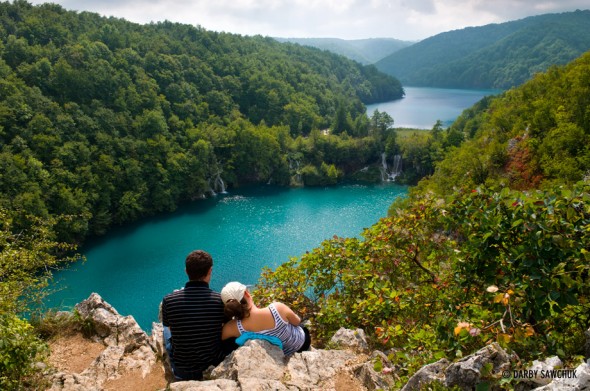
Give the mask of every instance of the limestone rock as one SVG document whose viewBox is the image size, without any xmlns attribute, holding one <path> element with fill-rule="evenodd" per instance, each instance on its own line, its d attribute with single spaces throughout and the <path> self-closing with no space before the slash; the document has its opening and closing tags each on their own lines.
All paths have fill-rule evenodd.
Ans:
<svg viewBox="0 0 590 391">
<path fill-rule="evenodd" d="M 278 347 L 262 340 L 249 340 L 243 346 L 233 352 L 220 364 L 211 372 L 212 379 L 225 379 L 236 380 L 240 382 L 248 378 L 252 378 L 266 380 L 271 380 L 282 379 L 285 371 L 284 362 L 285 358 L 282 350 Z"/>
<path fill-rule="evenodd" d="M 482 375 L 481 370 L 490 363 L 491 365 L 491 373 L 501 373 L 501 371 L 510 369 L 510 362 L 511 358 L 496 342 L 481 349 L 475 353 L 464 358 L 457 362 L 450 365 L 445 371 L 445 386 L 450 387 L 457 386 L 464 390 L 470 390 L 475 389 L 476 385 L 480 382 Z"/>
<path fill-rule="evenodd" d="M 396 370 L 386 355 L 382 352 L 378 351 L 374 351 L 369 361 L 359 365 L 352 370 L 355 376 L 367 390 L 371 391 L 376 390 L 385 390 L 390 389 L 393 384 L 394 380 L 392 375 Z M 383 369 L 379 374 L 374 368 L 374 364 L 376 360 L 380 360 L 382 364 Z"/>
<path fill-rule="evenodd" d="M 329 383 L 337 372 L 345 367 L 348 362 L 356 358 L 356 356 L 353 352 L 346 350 L 314 350 L 297 353 L 292 356 L 287 364 L 288 375 L 285 384 L 304 390 L 307 389 L 318 389 L 331 388 Z"/>
<path fill-rule="evenodd" d="M 340 328 L 334 335 L 329 342 L 333 345 L 342 348 L 346 348 L 362 352 L 367 352 L 369 348 L 364 331 L 365 330 L 359 329 L 353 330 L 342 328 Z"/>
<path fill-rule="evenodd" d="M 125 352 L 123 346 L 108 346 L 90 366 L 80 374 L 90 379 L 98 386 L 102 385 L 107 380 L 115 379 L 120 376 L 119 373 L 119 366 Z"/>
<path fill-rule="evenodd" d="M 332 380 L 337 372 L 344 369 L 349 361 L 357 357 L 353 352 L 346 350 L 319 350 L 297 353 L 287 359 L 280 348 L 265 341 L 259 340 L 250 340 L 242 347 L 233 352 L 211 372 L 210 376 L 214 382 L 224 379 L 233 381 L 241 390 L 324 390 L 333 388 Z M 221 387 L 216 383 L 209 383 L 208 387 Z M 223 383 L 224 388 L 230 383 Z"/>
<path fill-rule="evenodd" d="M 538 372 L 543 371 L 552 370 L 556 368 L 561 368 L 563 365 L 562 361 L 557 356 L 553 356 L 543 361 L 534 360 L 529 370 L 538 371 Z M 544 385 L 550 383 L 551 379 L 547 377 L 538 376 L 538 377 L 531 379 L 531 382 L 535 383 L 538 385 Z"/>
<path fill-rule="evenodd" d="M 232 380 L 226 379 L 216 379 L 218 380 L 200 381 L 187 381 L 172 383 L 170 384 L 169 389 L 171 391 L 241 391 L 242 389 L 237 382 Z"/>
<path fill-rule="evenodd" d="M 51 386 L 48 391 L 98 391 L 100 390 L 92 380 L 84 376 L 77 374 L 71 374 L 63 372 L 58 372 L 51 377 Z"/>
<path fill-rule="evenodd" d="M 577 367 L 574 371 L 566 371 L 562 373 L 566 376 L 559 378 L 555 378 L 548 384 L 538 388 L 535 388 L 534 391 L 586 391 L 590 390 L 590 366 L 588 363 L 584 363 Z"/>
<path fill-rule="evenodd" d="M 426 385 L 437 382 L 442 385 L 445 380 L 445 371 L 451 363 L 448 360 L 443 358 L 437 362 L 424 366 L 413 375 L 402 389 L 402 391 L 410 391 L 419 390 Z"/>
<path fill-rule="evenodd" d="M 163 340 L 163 327 L 162 323 L 152 322 L 152 329 L 149 339 L 148 337 L 148 342 L 154 351 L 158 356 L 164 356 L 165 352 L 166 352 Z"/>
<path fill-rule="evenodd" d="M 121 316 L 111 305 L 104 301 L 100 295 L 92 293 L 89 298 L 76 305 L 75 308 L 83 319 L 90 321 L 99 337 L 103 338 L 105 343 L 110 346 L 118 346 L 123 345 L 126 352 L 130 352 L 136 349 L 140 346 L 148 343 L 148 336 L 139 326 L 132 316 Z"/>
<path fill-rule="evenodd" d="M 95 360 L 81 373 L 56 373 L 49 378 L 52 383 L 51 391 L 101 390 L 103 385 L 107 381 L 117 379 L 124 373 L 131 372 L 139 372 L 143 378 L 152 371 L 158 365 L 158 357 L 152 345 L 156 342 L 149 339 L 147 335 L 139 326 L 131 316 L 121 316 L 111 305 L 106 303 L 98 294 L 92 293 L 89 298 L 75 306 L 82 319 L 92 324 L 96 333 L 95 339 L 104 344 L 105 348 Z"/>
</svg>

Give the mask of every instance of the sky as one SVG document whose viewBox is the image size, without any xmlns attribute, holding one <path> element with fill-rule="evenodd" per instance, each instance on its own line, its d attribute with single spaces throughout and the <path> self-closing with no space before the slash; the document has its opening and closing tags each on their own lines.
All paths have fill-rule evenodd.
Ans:
<svg viewBox="0 0 590 391">
<path fill-rule="evenodd" d="M 565 12 L 590 8 L 589 0 L 366 0 L 52 0 L 68 10 L 96 12 L 105 16 L 112 16 L 143 24 L 167 20 L 185 24 L 198 25 L 208 30 L 221 31 L 244 35 L 258 35 L 287 38 L 340 38 L 345 39 L 392 38 L 409 41 L 421 40 L 439 33 L 471 26 L 480 26 L 492 23 L 500 23 L 540 14 Z M 34 4 L 41 4 L 47 1 L 28 0 Z"/>
</svg>

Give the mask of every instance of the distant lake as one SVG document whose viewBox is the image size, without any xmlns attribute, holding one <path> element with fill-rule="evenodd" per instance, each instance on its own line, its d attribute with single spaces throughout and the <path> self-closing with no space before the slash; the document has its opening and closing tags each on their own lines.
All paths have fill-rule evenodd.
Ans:
<svg viewBox="0 0 590 391">
<path fill-rule="evenodd" d="M 472 90 L 417 87 L 404 87 L 406 95 L 403 99 L 375 104 L 367 105 L 367 113 L 370 117 L 376 109 L 382 112 L 387 112 L 394 120 L 394 127 L 425 129 L 431 129 L 437 120 L 441 120 L 447 128 L 462 112 L 486 96 L 499 94 L 501 90 Z"/>
<path fill-rule="evenodd" d="M 336 235 L 344 237 L 359 236 L 363 229 L 371 226 L 387 214 L 388 207 L 398 197 L 406 194 L 406 187 L 388 183 L 377 185 L 346 185 L 323 188 L 282 188 L 271 186 L 259 186 L 232 191 L 228 194 L 192 202 L 173 213 L 143 220 L 125 227 L 114 229 L 104 237 L 90 241 L 81 251 L 88 259 L 56 274 L 52 289 L 62 289 L 49 297 L 45 304 L 49 307 L 69 308 L 88 297 L 93 292 L 97 292 L 123 315 L 133 315 L 143 329 L 149 332 L 153 321 L 157 321 L 158 305 L 164 295 L 185 284 L 184 259 L 189 252 L 195 249 L 203 249 L 211 253 L 214 260 L 212 288 L 219 291 L 225 283 L 235 280 L 248 284 L 257 284 L 263 266 L 273 268 L 320 245 L 322 241 Z"/>
</svg>

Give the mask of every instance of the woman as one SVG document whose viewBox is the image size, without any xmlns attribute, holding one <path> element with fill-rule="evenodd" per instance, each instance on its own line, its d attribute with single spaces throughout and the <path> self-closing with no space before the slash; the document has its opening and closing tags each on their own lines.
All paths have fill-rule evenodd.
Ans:
<svg viewBox="0 0 590 391">
<path fill-rule="evenodd" d="M 308 330 L 300 325 L 302 319 L 286 305 L 277 301 L 264 308 L 257 308 L 246 286 L 238 282 L 230 282 L 222 289 L 221 293 L 225 314 L 232 320 L 225 324 L 222 330 L 222 340 L 238 336 L 246 332 L 252 332 L 279 338 L 283 345 L 284 355 L 289 356 L 296 352 L 304 351 L 309 349 L 311 340 Z"/>
</svg>

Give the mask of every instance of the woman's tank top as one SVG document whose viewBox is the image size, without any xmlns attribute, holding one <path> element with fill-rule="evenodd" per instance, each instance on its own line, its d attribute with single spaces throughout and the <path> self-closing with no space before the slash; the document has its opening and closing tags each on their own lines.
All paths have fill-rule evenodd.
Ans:
<svg viewBox="0 0 590 391">
<path fill-rule="evenodd" d="M 274 305 L 270 304 L 268 307 L 273 317 L 275 323 L 275 327 L 271 329 L 259 331 L 256 331 L 256 333 L 277 337 L 282 341 L 284 354 L 287 356 L 291 355 L 296 352 L 302 347 L 305 340 L 305 335 L 303 329 L 299 326 L 295 326 L 283 320 Z M 241 320 L 237 320 L 237 326 L 240 334 L 249 331 L 244 329 Z"/>
</svg>

